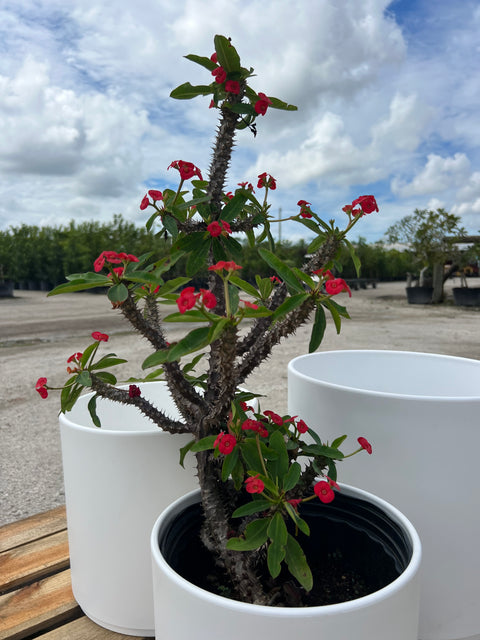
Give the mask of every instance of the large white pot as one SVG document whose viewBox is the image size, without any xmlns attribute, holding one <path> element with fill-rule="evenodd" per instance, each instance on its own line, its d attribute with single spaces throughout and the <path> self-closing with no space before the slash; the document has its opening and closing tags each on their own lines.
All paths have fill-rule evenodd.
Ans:
<svg viewBox="0 0 480 640">
<path fill-rule="evenodd" d="M 432 354 L 388 351 L 332 351 L 301 356 L 290 361 L 288 369 L 288 412 L 299 415 L 327 441 L 348 433 L 351 447 L 355 448 L 357 436 L 365 436 L 373 444 L 373 456 L 357 455 L 339 466 L 339 478 L 369 491 L 373 491 L 398 507 L 415 525 L 423 544 L 420 621 L 420 639 L 425 640 L 479 640 L 480 635 L 480 482 L 478 457 L 480 449 L 480 361 Z"/>
<path fill-rule="evenodd" d="M 80 397 L 71 413 L 60 415 L 60 423 L 73 594 L 88 617 L 103 627 L 126 634 L 144 636 L 154 636 L 154 622 L 149 545 L 149 536 L 158 513 L 175 499 L 198 486 L 194 473 L 194 456 L 187 456 L 184 470 L 179 466 L 179 449 L 192 438 L 187 435 L 172 435 L 160 429 L 133 407 L 98 398 L 97 411 L 102 424 L 101 428 L 93 427 L 87 407 L 91 394 Z M 164 382 L 139 384 L 143 395 L 173 418 L 181 418 Z"/>
<path fill-rule="evenodd" d="M 309 640 L 313 638 L 335 640 L 416 640 L 418 627 L 419 587 L 418 574 L 421 556 L 420 541 L 411 523 L 394 507 L 368 493 L 343 485 L 342 494 L 352 495 L 378 506 L 382 513 L 381 519 L 391 518 L 407 543 L 408 552 L 403 572 L 386 586 L 371 594 L 348 602 L 323 606 L 286 608 L 255 605 L 232 600 L 212 593 L 194 585 L 176 572 L 166 560 L 161 550 L 166 548 L 169 539 L 181 539 L 181 529 L 176 529 L 180 514 L 187 508 L 199 502 L 200 494 L 198 490 L 176 501 L 161 514 L 154 526 L 151 538 L 155 608 L 156 640 L 211 640 L 215 639 L 244 640 L 248 638 L 273 638 L 277 640 Z M 323 544 L 319 537 L 318 544 Z"/>
</svg>

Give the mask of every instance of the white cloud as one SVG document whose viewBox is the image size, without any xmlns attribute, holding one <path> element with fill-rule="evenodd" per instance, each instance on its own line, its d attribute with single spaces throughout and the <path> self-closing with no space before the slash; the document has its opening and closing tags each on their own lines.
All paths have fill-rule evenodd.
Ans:
<svg viewBox="0 0 480 640">
<path fill-rule="evenodd" d="M 444 158 L 435 154 L 429 154 L 426 165 L 413 179 L 410 183 L 403 182 L 399 179 L 392 180 L 392 190 L 395 194 L 405 197 L 445 192 L 452 187 L 459 186 L 468 178 L 470 171 L 470 161 L 464 153 L 457 153 L 452 157 L 448 157 Z"/>
</svg>

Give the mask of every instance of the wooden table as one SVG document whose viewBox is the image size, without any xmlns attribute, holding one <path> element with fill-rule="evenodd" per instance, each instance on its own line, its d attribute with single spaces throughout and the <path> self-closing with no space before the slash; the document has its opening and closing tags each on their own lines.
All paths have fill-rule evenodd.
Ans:
<svg viewBox="0 0 480 640">
<path fill-rule="evenodd" d="M 112 632 L 97 625 L 85 616 L 73 596 L 71 585 L 65 507 L 59 507 L 52 510 L 0 528 L 0 640 L 15 640 L 37 638 L 44 640 L 132 640 L 132 636 Z"/>
</svg>

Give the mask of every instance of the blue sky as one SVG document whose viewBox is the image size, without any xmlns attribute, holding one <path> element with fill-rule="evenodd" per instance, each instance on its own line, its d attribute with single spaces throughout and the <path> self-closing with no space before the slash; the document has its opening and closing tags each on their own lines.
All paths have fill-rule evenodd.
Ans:
<svg viewBox="0 0 480 640">
<path fill-rule="evenodd" d="M 45 225 L 67 224 L 71 219 L 110 221 L 116 212 L 141 224 L 148 217 L 137 208 L 147 188 L 171 186 L 172 173 L 165 170 L 173 159 L 191 160 L 207 174 L 216 120 L 207 98 L 183 103 L 169 99 L 170 90 L 182 82 L 210 83 L 208 73 L 182 57 L 189 53 L 211 55 L 215 32 L 230 36 L 245 66 L 255 68 L 254 88 L 297 105 L 298 113 L 270 112 L 258 121 L 258 137 L 241 131 L 229 176 L 229 190 L 243 179 L 255 183 L 257 174 L 267 171 L 279 181 L 272 199 L 272 215 L 297 213 L 296 201 L 304 198 L 320 216 L 342 219 L 341 207 L 360 195 L 375 194 L 381 212 L 364 218 L 354 232 L 372 242 L 382 238 L 387 227 L 419 208 L 443 207 L 460 216 L 469 233 L 480 232 L 480 43 L 480 2 L 441 0 L 244 0 L 115 0 L 103 4 L 97 0 L 0 0 L 0 229 L 26 224 Z M 282 224 L 282 237 L 298 238 L 298 230 L 291 224 Z"/>
</svg>

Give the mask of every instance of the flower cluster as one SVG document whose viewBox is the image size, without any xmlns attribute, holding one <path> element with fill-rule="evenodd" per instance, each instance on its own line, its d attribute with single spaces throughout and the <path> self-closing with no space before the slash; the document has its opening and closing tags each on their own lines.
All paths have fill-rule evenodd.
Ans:
<svg viewBox="0 0 480 640">
<path fill-rule="evenodd" d="M 94 271 L 98 273 L 103 269 L 107 262 L 107 266 L 115 264 L 121 264 L 125 265 L 132 262 L 137 262 L 139 261 L 137 257 L 133 255 L 122 252 L 119 253 L 114 251 L 103 251 L 99 256 L 94 262 Z M 122 275 L 124 267 L 120 267 L 114 270 L 118 275 Z"/>
<path fill-rule="evenodd" d="M 192 309 L 198 303 L 199 303 L 208 309 L 214 309 L 217 304 L 216 296 L 210 290 L 200 289 L 200 293 L 195 293 L 195 287 L 185 287 L 179 296 L 176 301 L 179 311 L 183 314 L 188 310 Z"/>
</svg>

